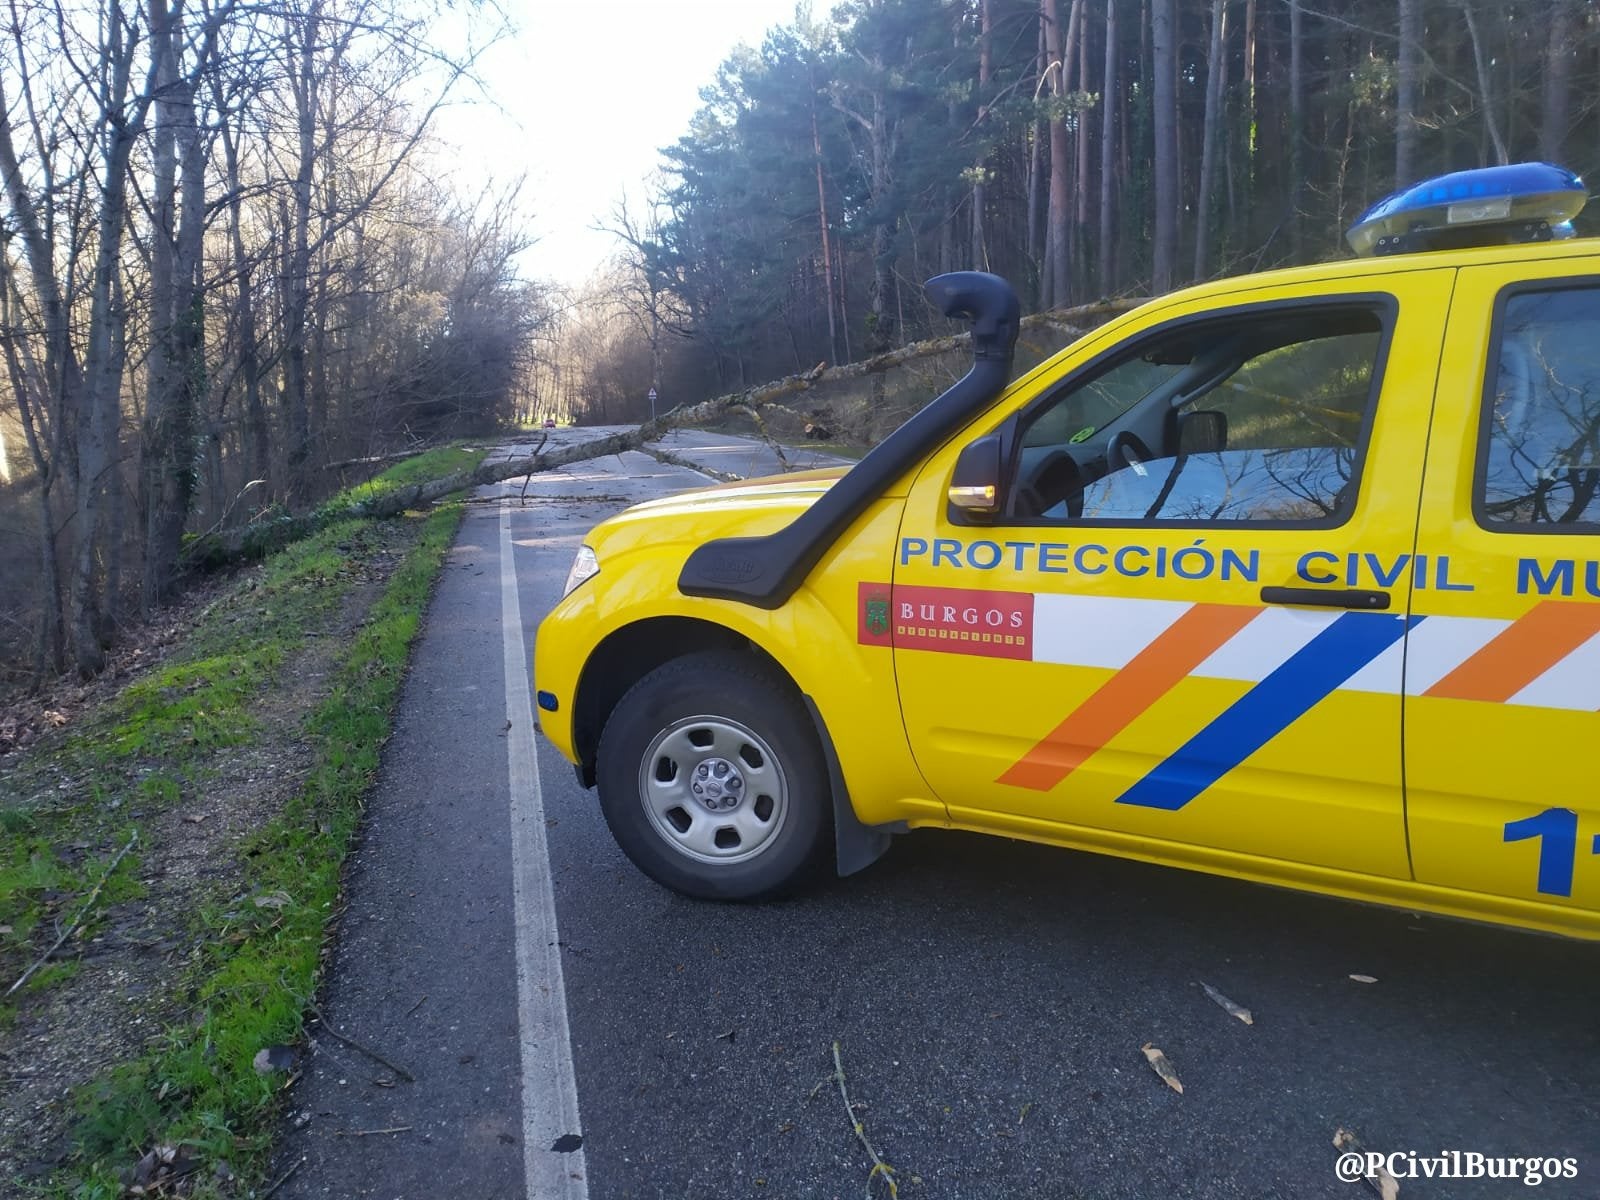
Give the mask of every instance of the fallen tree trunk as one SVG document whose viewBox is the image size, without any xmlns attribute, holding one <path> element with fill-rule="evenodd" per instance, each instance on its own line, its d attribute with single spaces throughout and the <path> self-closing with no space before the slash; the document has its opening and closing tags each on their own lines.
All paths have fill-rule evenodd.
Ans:
<svg viewBox="0 0 1600 1200">
<path fill-rule="evenodd" d="M 565 465 L 635 450 L 676 427 L 714 420 L 732 410 L 754 408 L 810 386 L 826 370 L 821 364 L 810 371 L 674 410 L 632 429 L 513 459 L 482 463 L 473 470 L 389 489 L 346 505 L 327 505 L 303 516 L 280 515 L 235 528 L 214 531 L 192 540 L 185 548 L 185 561 L 193 565 L 214 566 L 239 558 L 255 558 L 342 519 L 393 517 L 459 491 L 554 469 Z"/>
<path fill-rule="evenodd" d="M 760 408 L 824 382 L 848 381 L 889 370 L 911 361 L 960 349 L 971 341 L 969 333 L 911 344 L 862 361 L 831 368 L 822 363 L 804 372 L 672 410 L 632 429 L 512 459 L 480 464 L 475 470 L 394 488 L 346 505 L 327 505 L 301 517 L 285 515 L 234 528 L 215 531 L 192 540 L 185 548 L 184 560 L 193 565 L 218 565 L 235 559 L 259 557 L 284 544 L 344 519 L 393 517 L 459 491 L 538 473 L 579 462 L 639 449 L 675 428 L 709 423 L 736 411 L 754 418 L 761 429 Z M 1094 322 L 1136 307 L 1140 300 L 1112 300 L 1023 317 L 1023 330 L 1042 326 L 1079 333 L 1087 331 L 1079 322 Z"/>
</svg>

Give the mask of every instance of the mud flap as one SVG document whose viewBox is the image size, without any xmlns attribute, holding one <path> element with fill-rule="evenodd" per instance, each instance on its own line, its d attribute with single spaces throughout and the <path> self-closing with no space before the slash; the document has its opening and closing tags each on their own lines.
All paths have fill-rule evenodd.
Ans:
<svg viewBox="0 0 1600 1200">
<path fill-rule="evenodd" d="M 856 873 L 871 865 L 888 850 L 894 832 L 905 832 L 905 824 L 900 822 L 884 826 L 868 826 L 859 820 L 851 803 L 837 755 L 830 735 L 815 703 L 808 694 L 803 699 L 814 725 L 827 765 L 833 808 L 837 874 L 842 877 Z"/>
</svg>

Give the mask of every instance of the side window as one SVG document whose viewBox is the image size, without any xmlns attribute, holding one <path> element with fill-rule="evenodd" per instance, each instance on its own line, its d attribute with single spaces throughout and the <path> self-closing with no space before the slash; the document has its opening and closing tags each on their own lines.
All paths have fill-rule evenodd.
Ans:
<svg viewBox="0 0 1600 1200">
<path fill-rule="evenodd" d="M 1486 391 L 1475 502 L 1480 523 L 1490 529 L 1554 532 L 1600 532 L 1600 286 L 1512 294 L 1502 303 L 1495 358 Z"/>
<path fill-rule="evenodd" d="M 1030 522 L 1069 521 L 1338 524 L 1354 503 L 1364 440 L 1374 403 L 1384 324 L 1379 311 L 1346 307 L 1331 311 L 1312 310 L 1184 328 L 1150 340 L 1026 415 L 1010 498 L 1012 517 Z"/>
</svg>

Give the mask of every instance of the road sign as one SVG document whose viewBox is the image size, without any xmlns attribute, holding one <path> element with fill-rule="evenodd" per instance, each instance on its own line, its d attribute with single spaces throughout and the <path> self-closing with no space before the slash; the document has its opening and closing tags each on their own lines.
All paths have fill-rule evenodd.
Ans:
<svg viewBox="0 0 1600 1200">
<path fill-rule="evenodd" d="M 652 385 L 648 391 L 647 395 L 651 408 L 651 419 L 654 420 L 656 416 L 656 404 L 658 397 L 657 389 Z"/>
</svg>

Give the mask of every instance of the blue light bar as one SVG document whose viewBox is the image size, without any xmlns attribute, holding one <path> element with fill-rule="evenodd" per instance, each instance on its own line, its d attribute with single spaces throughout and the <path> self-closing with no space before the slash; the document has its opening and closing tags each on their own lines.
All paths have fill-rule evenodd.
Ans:
<svg viewBox="0 0 1600 1200">
<path fill-rule="evenodd" d="M 1366 211 L 1345 235 L 1357 256 L 1546 240 L 1581 211 L 1588 198 L 1582 180 L 1569 170 L 1546 163 L 1523 163 L 1457 172 L 1429 179 L 1387 197 Z"/>
</svg>

